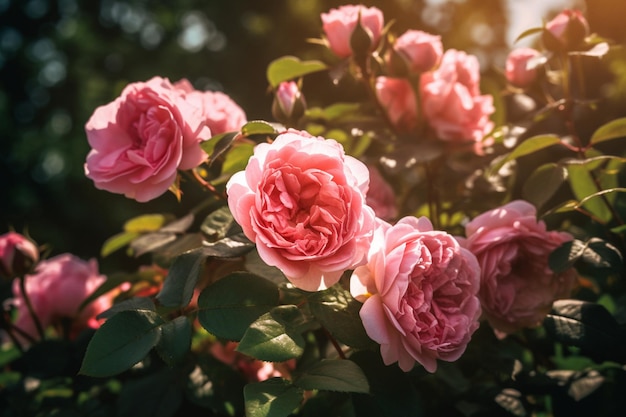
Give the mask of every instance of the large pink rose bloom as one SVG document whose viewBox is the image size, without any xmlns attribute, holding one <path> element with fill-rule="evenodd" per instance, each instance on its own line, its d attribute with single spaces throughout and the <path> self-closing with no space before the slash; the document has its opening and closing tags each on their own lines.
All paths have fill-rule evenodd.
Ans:
<svg viewBox="0 0 626 417">
<path fill-rule="evenodd" d="M 381 37 L 384 24 L 384 20 L 383 13 L 377 7 L 366 7 L 362 5 L 344 5 L 337 8 L 333 8 L 329 12 L 320 14 L 323 25 L 323 30 L 325 34 L 330 48 L 334 54 L 341 58 L 350 57 L 353 53 L 350 42 L 352 34 L 357 26 L 360 13 L 360 21 L 361 25 L 367 33 L 371 41 L 371 50 L 375 49 L 379 42 Z"/>
<path fill-rule="evenodd" d="M 238 131 L 247 121 L 246 115 L 243 109 L 231 98 L 227 94 L 217 91 L 202 91 L 194 89 L 187 79 L 183 79 L 174 84 L 175 87 L 185 92 L 185 97 L 188 102 L 201 109 L 204 120 L 211 131 L 211 135 L 215 135 L 227 132 Z"/>
<path fill-rule="evenodd" d="M 423 74 L 421 78 L 421 93 L 422 107 L 425 117 L 440 139 L 446 141 L 462 142 L 471 141 L 480 142 L 486 134 L 490 132 L 494 125 L 490 120 L 490 115 L 494 112 L 493 97 L 489 95 L 481 95 L 479 90 L 480 76 L 479 64 L 477 58 L 462 51 L 451 49 L 444 53 L 441 63 L 437 70 Z"/>
<path fill-rule="evenodd" d="M 435 372 L 438 360 L 455 361 L 462 355 L 474 332 L 479 327 L 480 305 L 477 294 L 479 288 L 480 270 L 476 258 L 467 250 L 461 247 L 454 237 L 442 231 L 435 231 L 427 218 L 404 217 L 393 226 L 381 221 L 377 230 L 369 252 L 367 265 L 356 268 L 351 279 L 351 294 L 364 303 L 359 312 L 368 335 L 381 345 L 381 355 L 386 365 L 396 362 L 403 371 L 410 371 L 417 361 L 428 371 Z"/>
<path fill-rule="evenodd" d="M 279 135 L 272 144 L 263 143 L 256 146 L 245 170 L 234 175 L 227 184 L 228 204 L 235 219 L 241 226 L 246 236 L 255 242 L 260 256 L 267 264 L 278 267 L 295 286 L 307 291 L 322 290 L 338 282 L 343 272 L 365 262 L 375 222 L 373 210 L 364 203 L 369 181 L 368 169 L 362 162 L 345 154 L 341 145 L 334 140 L 311 136 L 305 132 L 290 130 Z"/>
<path fill-rule="evenodd" d="M 540 52 L 532 48 L 525 47 L 512 50 L 507 57 L 505 67 L 505 75 L 508 82 L 512 85 L 521 88 L 529 87 L 537 78 L 537 68 L 534 66 L 528 67 L 528 63 L 533 59 L 540 56 Z"/>
<path fill-rule="evenodd" d="M 415 95 L 410 83 L 407 79 L 380 76 L 376 78 L 375 88 L 376 96 L 381 106 L 386 113 L 388 119 L 399 132 L 409 132 L 417 126 L 417 104 Z"/>
<path fill-rule="evenodd" d="M 536 220 L 536 208 L 526 201 L 517 200 L 503 206 L 481 214 L 466 225 L 466 240 L 463 245 L 476 255 L 482 270 L 480 297 L 484 314 L 500 338 L 524 327 L 534 327 L 540 324 L 550 309 L 554 300 L 569 296 L 576 282 L 576 271 L 572 269 L 557 275 L 549 268 L 548 259 L 551 252 L 565 242 L 572 240 L 572 236 L 566 232 L 548 231 L 544 222 Z"/>
<path fill-rule="evenodd" d="M 440 36 L 417 30 L 408 30 L 396 39 L 393 48 L 405 61 L 410 71 L 417 73 L 431 70 L 438 65 L 443 54 L 443 47 Z"/>
<path fill-rule="evenodd" d="M 63 320 L 67 320 L 71 323 L 70 336 L 73 337 L 86 328 L 96 328 L 100 326 L 96 316 L 111 307 L 112 302 L 111 297 L 104 295 L 98 298 L 79 311 L 80 306 L 84 300 L 94 292 L 107 278 L 99 273 L 96 259 L 84 261 L 70 254 L 62 254 L 39 263 L 33 274 L 25 276 L 25 283 L 26 291 L 36 314 L 44 328 L 52 325 L 63 329 Z M 13 291 L 14 298 L 9 302 L 17 308 L 17 317 L 15 325 L 37 340 L 38 336 L 35 324 L 29 312 L 18 282 L 14 280 Z"/>
<path fill-rule="evenodd" d="M 148 81 L 129 84 L 116 100 L 95 110 L 85 127 L 91 150 L 87 157 L 85 168 L 86 176 L 93 180 L 97 188 L 124 195 L 142 202 L 149 201 L 163 194 L 175 181 L 178 169 L 185 170 L 195 168 L 207 157 L 200 147 L 200 142 L 212 136 L 210 130 L 206 125 L 201 109 L 184 97 L 184 92 L 171 84 L 166 78 L 154 77 Z"/>
</svg>

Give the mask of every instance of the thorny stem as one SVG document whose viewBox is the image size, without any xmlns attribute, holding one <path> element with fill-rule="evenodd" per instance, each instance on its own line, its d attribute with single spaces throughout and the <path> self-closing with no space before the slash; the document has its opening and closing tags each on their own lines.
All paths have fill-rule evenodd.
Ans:
<svg viewBox="0 0 626 417">
<path fill-rule="evenodd" d="M 336 339 L 334 338 L 326 328 L 322 327 L 323 331 L 330 341 L 341 359 L 346 359 L 345 353 L 344 353 Z"/>
<path fill-rule="evenodd" d="M 197 168 L 193 168 L 191 172 L 195 180 L 202 186 L 208 190 L 213 194 L 219 198 L 224 199 L 228 198 L 227 197 L 225 193 L 221 193 L 211 184 L 204 179 L 197 170 Z"/>
</svg>

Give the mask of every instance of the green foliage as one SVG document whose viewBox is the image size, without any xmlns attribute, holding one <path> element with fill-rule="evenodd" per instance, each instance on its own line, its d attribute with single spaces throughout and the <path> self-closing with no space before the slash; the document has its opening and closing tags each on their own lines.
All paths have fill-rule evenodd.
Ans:
<svg viewBox="0 0 626 417">
<path fill-rule="evenodd" d="M 302 61 L 298 58 L 293 56 L 285 56 L 271 62 L 268 66 L 266 76 L 270 85 L 275 88 L 282 82 L 292 80 L 309 74 L 327 69 L 327 67 L 323 62 L 315 60 Z"/>
<path fill-rule="evenodd" d="M 244 392 L 246 407 L 246 415 L 250 417 L 286 417 L 292 413 L 300 404 L 302 400 L 302 390 L 294 386 L 289 382 L 279 378 L 273 378 L 262 382 L 246 385 Z"/>
</svg>

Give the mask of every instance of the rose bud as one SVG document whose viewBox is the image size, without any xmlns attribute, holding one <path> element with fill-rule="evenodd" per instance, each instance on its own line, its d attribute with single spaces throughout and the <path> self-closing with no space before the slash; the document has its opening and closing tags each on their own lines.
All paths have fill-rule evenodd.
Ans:
<svg viewBox="0 0 626 417">
<path fill-rule="evenodd" d="M 296 82 L 290 81 L 288 82 L 281 82 L 276 90 L 274 100 L 272 106 L 272 113 L 275 118 L 281 122 L 288 124 L 294 124 L 292 122 L 296 122 L 304 113 L 306 106 L 305 100 Z"/>
<path fill-rule="evenodd" d="M 15 232 L 8 232 L 0 237 L 0 276 L 11 278 L 23 275 L 29 272 L 39 259 L 39 251 L 36 245 L 30 240 L 24 236 Z"/>
<path fill-rule="evenodd" d="M 512 50 L 508 55 L 505 66 L 505 73 L 507 81 L 512 85 L 516 87 L 523 88 L 527 87 L 535 81 L 537 77 L 537 71 L 536 66 L 528 64 L 532 59 L 540 56 L 540 52 L 534 49 L 525 47 Z"/>
<path fill-rule="evenodd" d="M 371 50 L 375 49 L 381 39 L 384 22 L 383 14 L 377 7 L 367 7 L 360 5 L 345 5 L 321 14 L 321 18 L 323 25 L 323 29 L 329 47 L 334 54 L 341 58 L 346 58 L 352 55 L 355 51 L 353 46 L 357 46 L 360 50 L 362 46 L 359 39 L 353 39 L 358 22 L 369 39 L 367 44 L 366 50 Z"/>
<path fill-rule="evenodd" d="M 575 50 L 583 41 L 589 33 L 589 26 L 587 21 L 579 10 L 566 9 L 560 13 L 546 24 L 542 33 L 542 38 L 545 48 L 551 51 L 568 51 Z"/>
</svg>

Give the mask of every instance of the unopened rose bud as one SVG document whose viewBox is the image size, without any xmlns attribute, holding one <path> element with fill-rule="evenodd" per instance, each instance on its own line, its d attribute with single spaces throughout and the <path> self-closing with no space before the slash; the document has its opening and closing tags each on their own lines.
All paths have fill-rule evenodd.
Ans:
<svg viewBox="0 0 626 417">
<path fill-rule="evenodd" d="M 542 35 L 542 38 L 545 48 L 551 51 L 570 51 L 577 49 L 589 33 L 589 26 L 587 21 L 583 15 L 579 10 L 572 10 L 568 9 L 563 11 L 545 25 Z"/>
<path fill-rule="evenodd" d="M 0 276 L 11 278 L 23 275 L 31 271 L 33 267 L 39 260 L 39 251 L 37 247 L 31 240 L 20 234 L 13 232 L 8 232 L 0 237 Z"/>
<path fill-rule="evenodd" d="M 373 50 L 377 47 L 382 35 L 384 20 L 382 12 L 376 7 L 367 7 L 360 5 L 345 5 L 321 14 L 321 18 L 323 25 L 323 29 L 329 47 L 334 54 L 341 58 L 346 58 L 358 52 L 359 54 Z M 359 26 L 360 30 L 356 30 Z"/>
<path fill-rule="evenodd" d="M 507 57 L 505 68 L 505 73 L 507 81 L 512 85 L 516 87 L 523 88 L 527 87 L 535 81 L 537 77 L 537 69 L 531 60 L 541 55 L 540 52 L 534 49 L 525 47 L 512 50 Z"/>
<path fill-rule="evenodd" d="M 440 62 L 443 54 L 443 46 L 441 41 L 441 37 L 417 30 L 407 30 L 404 34 L 397 38 L 393 46 L 394 51 L 404 60 L 410 72 L 419 73 L 431 70 L 437 66 Z"/>
<path fill-rule="evenodd" d="M 280 83 L 276 91 L 272 107 L 273 116 L 278 120 L 287 124 L 292 124 L 298 120 L 305 112 L 306 106 L 305 100 L 296 82 L 290 81 Z"/>
</svg>

